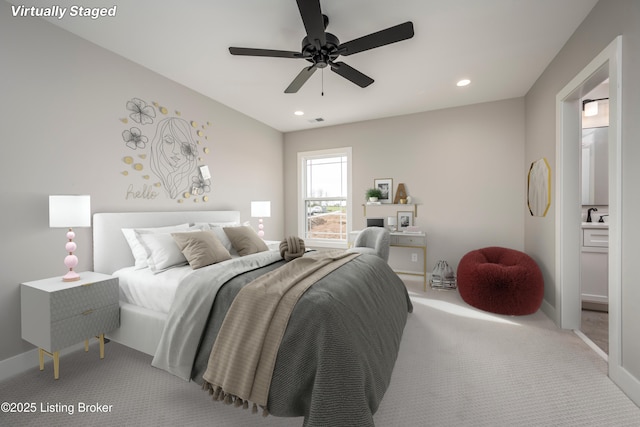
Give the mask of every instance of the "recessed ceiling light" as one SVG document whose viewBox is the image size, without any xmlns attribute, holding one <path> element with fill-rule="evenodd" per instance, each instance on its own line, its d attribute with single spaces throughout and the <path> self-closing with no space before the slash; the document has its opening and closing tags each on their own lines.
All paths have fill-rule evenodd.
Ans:
<svg viewBox="0 0 640 427">
<path fill-rule="evenodd" d="M 463 87 L 468 85 L 472 82 L 468 79 L 465 79 L 458 81 L 456 85 L 459 87 Z"/>
<path fill-rule="evenodd" d="M 296 112 L 295 110 L 294 115 L 299 116 L 305 115 L 304 114 L 304 112 L 299 110 L 297 111 Z"/>
</svg>

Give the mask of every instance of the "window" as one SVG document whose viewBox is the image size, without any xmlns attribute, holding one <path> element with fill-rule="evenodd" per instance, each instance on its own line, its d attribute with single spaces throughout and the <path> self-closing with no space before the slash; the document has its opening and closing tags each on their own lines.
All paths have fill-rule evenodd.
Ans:
<svg viewBox="0 0 640 427">
<path fill-rule="evenodd" d="M 350 200 L 351 147 L 318 151 L 298 153 L 299 173 L 298 183 L 300 196 L 298 205 L 299 234 L 309 246 L 340 247 L 346 247 L 348 231 L 351 217 Z"/>
</svg>

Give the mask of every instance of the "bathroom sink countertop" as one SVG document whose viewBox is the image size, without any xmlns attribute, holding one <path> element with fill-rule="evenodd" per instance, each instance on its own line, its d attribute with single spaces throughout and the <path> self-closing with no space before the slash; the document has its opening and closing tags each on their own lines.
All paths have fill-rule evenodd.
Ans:
<svg viewBox="0 0 640 427">
<path fill-rule="evenodd" d="M 582 228 L 592 228 L 607 229 L 609 225 L 608 223 L 590 222 L 582 222 Z"/>
</svg>

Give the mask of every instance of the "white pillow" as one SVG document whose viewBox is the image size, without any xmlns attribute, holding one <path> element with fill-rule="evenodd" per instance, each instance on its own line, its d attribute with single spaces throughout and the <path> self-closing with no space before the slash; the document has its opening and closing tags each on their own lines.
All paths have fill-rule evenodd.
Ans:
<svg viewBox="0 0 640 427">
<path fill-rule="evenodd" d="M 163 271 L 169 268 L 187 264 L 187 260 L 173 237 L 171 233 L 143 233 L 138 235 L 148 255 L 147 262 L 149 269 L 155 274 Z M 202 226 L 190 227 L 182 232 L 202 231 Z"/>
<path fill-rule="evenodd" d="M 188 262 L 170 233 L 155 233 L 151 234 L 143 234 L 139 235 L 143 244 L 149 255 L 147 259 L 147 263 L 150 270 L 155 273 L 165 270 L 170 267 L 180 265 L 184 265 Z"/>
<path fill-rule="evenodd" d="M 130 247 L 135 260 L 135 264 L 134 266 L 136 270 L 144 268 L 148 266 L 147 262 L 148 254 L 145 248 L 140 241 L 139 235 L 143 234 L 160 233 L 165 233 L 183 231 L 189 229 L 189 223 L 171 226 L 152 228 L 140 228 L 136 229 L 130 228 L 123 228 L 122 231 Z"/>
</svg>

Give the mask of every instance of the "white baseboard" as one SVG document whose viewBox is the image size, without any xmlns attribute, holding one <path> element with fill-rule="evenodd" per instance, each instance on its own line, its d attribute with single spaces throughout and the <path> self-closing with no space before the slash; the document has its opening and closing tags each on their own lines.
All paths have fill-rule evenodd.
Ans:
<svg viewBox="0 0 640 427">
<path fill-rule="evenodd" d="M 31 369 L 40 367 L 39 366 L 38 348 L 33 349 L 1 361 L 0 362 L 0 381 L 7 379 L 25 372 Z M 84 343 L 80 343 L 60 351 L 60 357 L 79 350 L 84 350 Z M 90 345 L 98 345 L 97 341 L 93 340 L 90 340 Z M 46 365 L 47 359 L 45 357 L 45 370 L 47 369 Z M 49 362 L 52 358 L 48 358 Z"/>
<path fill-rule="evenodd" d="M 544 314 L 548 317 L 559 327 L 560 327 L 560 322 L 558 318 L 557 317 L 558 314 L 555 308 L 545 300 L 543 299 L 540 309 Z"/>
</svg>

